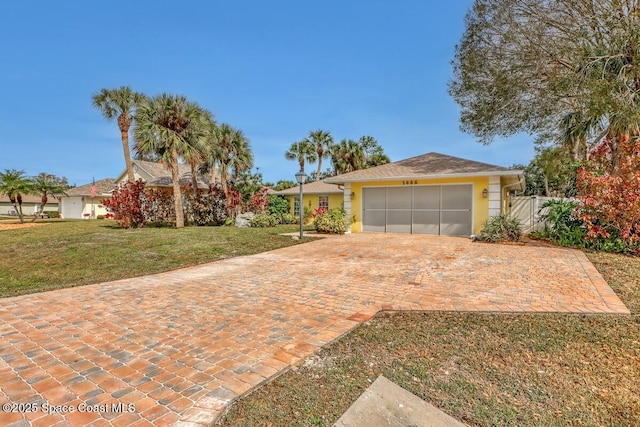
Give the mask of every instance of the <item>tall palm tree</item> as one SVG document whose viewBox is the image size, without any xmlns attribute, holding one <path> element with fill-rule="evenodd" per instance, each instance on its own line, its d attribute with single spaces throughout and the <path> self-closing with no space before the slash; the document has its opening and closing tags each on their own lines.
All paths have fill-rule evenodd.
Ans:
<svg viewBox="0 0 640 427">
<path fill-rule="evenodd" d="M 57 198 L 62 195 L 66 195 L 66 190 L 70 188 L 66 179 L 67 178 L 60 178 L 55 175 L 42 172 L 31 180 L 31 193 L 41 197 L 41 203 L 39 211 L 34 213 L 34 217 L 31 222 L 35 222 L 37 217 L 43 212 L 48 201 L 49 197 Z"/>
<path fill-rule="evenodd" d="M 204 121 L 200 123 L 203 127 L 199 132 L 189 134 L 192 136 L 196 135 L 195 139 L 185 146 L 186 150 L 181 155 L 190 166 L 192 186 L 194 191 L 198 192 L 197 180 L 199 165 L 204 162 L 205 158 L 208 156 L 210 136 L 208 135 L 216 128 L 212 113 L 207 112 L 208 117 Z"/>
<path fill-rule="evenodd" d="M 305 162 L 312 163 L 317 160 L 317 155 L 316 148 L 306 139 L 299 142 L 294 142 L 290 147 L 285 153 L 285 158 L 288 160 L 297 160 L 299 164 L 301 172 L 304 172 Z"/>
<path fill-rule="evenodd" d="M 3 172 L 0 172 L 0 194 L 5 194 L 9 199 L 16 211 L 18 215 L 20 223 L 24 223 L 24 219 L 22 209 L 22 196 L 31 192 L 32 186 L 32 181 L 26 176 L 24 170 L 8 169 Z"/>
<path fill-rule="evenodd" d="M 305 141 L 315 147 L 317 158 L 318 164 L 316 174 L 316 181 L 319 181 L 320 179 L 322 167 L 322 162 L 323 158 L 330 158 L 330 150 L 334 142 L 333 137 L 330 132 L 326 132 L 320 129 L 315 131 L 311 131 Z"/>
<path fill-rule="evenodd" d="M 202 172 L 209 170 L 213 179 L 216 177 L 214 172 L 218 169 L 221 179 L 222 188 L 225 194 L 228 194 L 228 179 L 230 175 L 236 177 L 242 172 L 250 169 L 253 165 L 253 155 L 249 145 L 249 142 L 241 130 L 237 129 L 226 123 L 224 123 L 217 127 L 209 145 L 209 154 L 201 168 Z"/>
<path fill-rule="evenodd" d="M 164 93 L 156 97 L 150 99 L 139 107 L 136 112 L 133 132 L 135 141 L 135 150 L 141 153 L 155 152 L 162 154 L 162 162 L 171 170 L 176 218 L 176 228 L 184 228 L 184 216 L 179 177 L 179 159 L 201 145 L 200 141 L 206 137 L 207 129 L 207 123 L 211 114 L 195 103 L 188 101 L 186 97 Z"/>
<path fill-rule="evenodd" d="M 92 95 L 92 104 L 101 111 L 104 117 L 109 120 L 117 119 L 118 126 L 120 130 L 126 168 L 129 181 L 133 182 L 135 181 L 129 145 L 129 130 L 132 124 L 133 116 L 135 109 L 141 105 L 146 97 L 143 94 L 133 91 L 127 86 L 123 86 L 117 89 L 103 89 L 99 92 Z"/>
<path fill-rule="evenodd" d="M 209 127 L 205 144 L 204 156 L 199 166 L 199 173 L 204 174 L 209 173 L 210 177 L 210 185 L 215 185 L 219 177 L 218 174 L 218 169 L 220 162 L 220 155 L 221 151 L 219 145 L 220 129 L 213 120 L 208 125 Z"/>
</svg>

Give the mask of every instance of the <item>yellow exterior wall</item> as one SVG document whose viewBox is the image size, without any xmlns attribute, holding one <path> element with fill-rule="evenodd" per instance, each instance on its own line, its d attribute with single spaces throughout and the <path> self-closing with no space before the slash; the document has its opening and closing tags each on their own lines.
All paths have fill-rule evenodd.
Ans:
<svg viewBox="0 0 640 427">
<path fill-rule="evenodd" d="M 303 202 L 306 208 L 310 208 L 312 212 L 319 207 L 319 196 L 328 195 L 326 194 L 303 194 Z M 343 199 L 344 197 L 342 193 L 332 193 L 328 194 L 329 198 L 329 209 L 343 209 Z M 287 195 L 286 197 L 289 202 L 290 212 L 293 216 L 294 212 L 294 200 L 300 196 Z"/>
<path fill-rule="evenodd" d="M 105 206 L 100 202 L 106 198 L 103 196 L 96 196 L 94 199 L 89 196 L 84 197 L 83 215 L 83 219 L 96 219 L 98 215 L 106 215 L 108 212 Z M 95 216 L 91 216 L 92 210 L 92 205 L 94 212 Z M 89 214 L 86 217 L 85 214 Z"/>
<path fill-rule="evenodd" d="M 472 211 L 473 219 L 473 234 L 479 234 L 485 222 L 488 218 L 489 207 L 488 198 L 483 197 L 482 193 L 484 189 L 489 189 L 489 177 L 464 177 L 458 178 L 422 179 L 406 181 L 401 180 L 351 183 L 351 190 L 354 195 L 351 201 L 351 208 L 352 232 L 362 232 L 362 189 L 366 187 L 375 187 L 432 185 L 449 184 L 472 184 L 474 196 Z"/>
</svg>

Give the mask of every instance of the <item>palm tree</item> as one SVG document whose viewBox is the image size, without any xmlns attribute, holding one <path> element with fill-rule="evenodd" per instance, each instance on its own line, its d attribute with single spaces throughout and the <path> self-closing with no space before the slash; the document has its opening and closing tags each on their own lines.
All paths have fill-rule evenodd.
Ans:
<svg viewBox="0 0 640 427">
<path fill-rule="evenodd" d="M 333 137 L 330 132 L 326 132 L 320 129 L 315 131 L 311 131 L 305 141 L 315 147 L 317 158 L 318 164 L 316 174 L 316 181 L 320 180 L 322 166 L 322 162 L 323 158 L 330 158 L 330 150 L 334 142 Z"/>
<path fill-rule="evenodd" d="M 156 152 L 162 154 L 162 161 L 171 171 L 173 185 L 174 203 L 176 214 L 176 228 L 184 228 L 184 216 L 179 177 L 179 159 L 187 153 L 191 153 L 198 146 L 202 146 L 201 141 L 206 138 L 207 126 L 211 114 L 195 103 L 188 101 L 185 96 L 172 95 L 164 93 L 147 101 L 138 108 L 135 115 L 134 135 L 136 151 L 142 153 Z"/>
<path fill-rule="evenodd" d="M 215 185 L 218 179 L 218 169 L 220 162 L 220 155 L 221 151 L 219 145 L 220 129 L 212 120 L 208 125 L 209 127 L 204 148 L 204 156 L 199 167 L 199 172 L 202 174 L 210 173 L 210 184 L 211 186 Z"/>
<path fill-rule="evenodd" d="M 254 158 L 249 144 L 249 140 L 245 137 L 242 131 L 238 130 L 234 139 L 234 143 L 232 155 L 230 158 L 227 168 L 232 171 L 232 175 L 236 180 L 240 174 L 250 170 L 253 166 Z"/>
<path fill-rule="evenodd" d="M 304 172 L 305 161 L 309 163 L 314 163 L 317 159 L 317 155 L 316 148 L 306 139 L 299 142 L 294 142 L 290 147 L 285 153 L 285 158 L 288 160 L 298 160 L 300 167 L 300 171 Z"/>
<path fill-rule="evenodd" d="M 225 194 L 228 194 L 228 179 L 230 174 L 236 177 L 242 172 L 250 169 L 253 165 L 253 155 L 250 148 L 248 139 L 245 136 L 242 131 L 234 128 L 226 123 L 224 123 L 217 127 L 209 145 L 210 151 L 201 168 L 202 171 L 210 170 L 212 178 L 215 178 L 215 171 L 218 167 L 221 179 L 222 188 Z"/>
<path fill-rule="evenodd" d="M 195 134 L 198 137 L 185 146 L 186 151 L 180 154 L 190 166 L 192 186 L 194 191 L 198 192 L 197 179 L 199 166 L 208 156 L 209 146 L 208 144 L 210 140 L 209 135 L 216 128 L 212 113 L 207 112 L 208 116 L 206 120 L 201 123 L 203 129 Z M 194 132 L 189 135 L 194 135 Z"/>
<path fill-rule="evenodd" d="M 32 182 L 29 178 L 25 176 L 25 172 L 21 170 L 11 169 L 5 169 L 5 171 L 0 173 L 0 194 L 5 194 L 9 199 L 16 211 L 18 215 L 20 223 L 24 223 L 24 219 L 22 209 L 22 196 L 31 192 Z"/>
<path fill-rule="evenodd" d="M 362 169 L 366 167 L 366 159 L 363 146 L 357 142 L 353 140 L 342 139 L 339 144 L 334 145 L 331 152 L 331 157 L 335 174 L 340 174 Z"/>
<path fill-rule="evenodd" d="M 98 108 L 106 119 L 111 120 L 116 119 L 120 130 L 126 168 L 129 181 L 134 182 L 135 180 L 131 158 L 128 133 L 132 123 L 134 110 L 141 105 L 146 97 L 142 94 L 137 92 L 133 92 L 129 86 L 123 86 L 117 89 L 103 89 L 97 93 L 92 95 L 92 103 L 94 107 Z"/>
<path fill-rule="evenodd" d="M 41 197 L 41 204 L 39 212 L 34 212 L 34 217 L 31 222 L 35 222 L 37 217 L 43 212 L 48 201 L 49 197 L 57 198 L 62 195 L 66 195 L 65 191 L 70 188 L 66 179 L 67 178 L 60 178 L 55 175 L 42 172 L 31 180 L 31 193 Z"/>
</svg>

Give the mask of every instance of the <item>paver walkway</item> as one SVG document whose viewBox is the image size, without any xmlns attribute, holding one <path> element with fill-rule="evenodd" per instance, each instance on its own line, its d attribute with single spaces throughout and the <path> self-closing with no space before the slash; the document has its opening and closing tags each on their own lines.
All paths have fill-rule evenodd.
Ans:
<svg viewBox="0 0 640 427">
<path fill-rule="evenodd" d="M 521 312 L 629 313 L 581 251 L 567 249 L 470 243 L 469 239 L 431 236 L 353 234 L 151 276 L 11 298 L 0 299 L 0 402 L 24 413 L 0 411 L 0 426 L 77 425 L 114 426 L 211 425 L 228 403 L 348 331 L 381 310 L 445 310 Z"/>
</svg>

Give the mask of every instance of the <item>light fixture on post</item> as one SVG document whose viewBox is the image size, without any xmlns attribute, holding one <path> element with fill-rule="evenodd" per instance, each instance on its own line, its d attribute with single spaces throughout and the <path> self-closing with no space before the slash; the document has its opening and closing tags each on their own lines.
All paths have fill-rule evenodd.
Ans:
<svg viewBox="0 0 640 427">
<path fill-rule="evenodd" d="M 483 189 L 482 193 L 482 197 L 485 198 L 489 197 L 488 196 L 488 189 L 486 188 L 484 189 Z"/>
<path fill-rule="evenodd" d="M 303 186 L 306 180 L 307 176 L 302 170 L 295 174 L 296 181 L 299 183 L 300 189 L 299 211 L 300 223 L 300 230 L 299 239 L 302 240 L 303 236 L 303 207 L 304 209 L 303 200 Z"/>
</svg>

